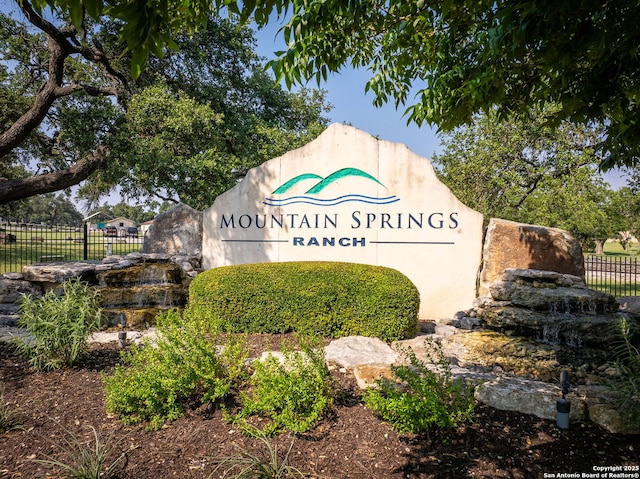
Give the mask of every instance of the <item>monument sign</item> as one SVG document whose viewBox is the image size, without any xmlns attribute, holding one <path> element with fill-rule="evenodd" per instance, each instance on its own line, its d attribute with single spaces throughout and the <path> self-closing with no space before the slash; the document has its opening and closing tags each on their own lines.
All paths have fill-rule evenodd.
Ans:
<svg viewBox="0 0 640 479">
<path fill-rule="evenodd" d="M 219 196 L 203 216 L 203 265 L 204 269 L 244 263 L 298 261 L 342 261 L 385 266 L 399 270 L 412 280 L 421 293 L 420 318 L 448 318 L 465 304 L 470 306 L 476 295 L 476 279 L 481 260 L 483 216 L 463 205 L 437 177 L 429 160 L 415 154 L 404 145 L 380 140 L 350 126 L 333 124 L 314 141 L 250 170 L 244 179 L 232 189 Z"/>
</svg>

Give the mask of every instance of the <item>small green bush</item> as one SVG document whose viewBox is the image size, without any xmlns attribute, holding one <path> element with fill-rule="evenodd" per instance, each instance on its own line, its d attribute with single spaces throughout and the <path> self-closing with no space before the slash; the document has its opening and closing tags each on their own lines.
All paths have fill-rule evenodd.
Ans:
<svg viewBox="0 0 640 479">
<path fill-rule="evenodd" d="M 100 329 L 101 321 L 100 295 L 97 288 L 92 287 L 76 278 L 62 283 L 62 294 L 58 295 L 55 291 L 51 290 L 40 298 L 36 298 L 30 295 L 22 295 L 19 301 L 20 313 L 18 325 L 26 329 L 30 335 L 25 338 L 16 338 L 13 343 L 19 352 L 27 356 L 32 367 L 36 369 L 57 369 L 70 366 L 86 352 L 88 345 L 88 335 Z"/>
<path fill-rule="evenodd" d="M 199 274 L 190 285 L 190 304 L 206 307 L 211 317 L 222 320 L 225 327 L 230 331 L 254 333 L 279 333 L 293 331 L 326 337 L 339 337 L 351 335 L 371 336 L 389 341 L 415 336 L 419 303 L 419 294 L 415 286 L 404 274 L 389 268 L 359 264 L 327 262 L 289 262 L 239 265 L 215 268 Z"/>
<path fill-rule="evenodd" d="M 235 384 L 243 377 L 245 360 L 247 356 L 245 337 L 218 335 L 218 331 L 210 328 L 212 324 L 203 322 L 197 309 L 186 308 L 184 318 L 174 309 L 158 316 L 156 321 L 159 338 L 155 344 L 147 343 L 123 353 L 123 364 L 117 365 L 113 376 L 103 376 L 106 388 L 106 408 L 108 412 L 118 413 L 124 423 L 135 423 L 149 420 L 151 429 L 159 428 L 168 420 L 174 420 L 182 415 L 185 404 L 192 399 L 204 402 L 212 402 L 224 398 Z"/>
<path fill-rule="evenodd" d="M 396 381 L 381 379 L 376 381 L 377 387 L 366 390 L 363 397 L 366 406 L 376 413 L 384 420 L 390 423 L 395 430 L 414 433 L 427 432 L 432 426 L 455 427 L 459 421 L 472 420 L 475 407 L 472 388 L 466 388 L 462 381 L 452 381 L 450 367 L 440 345 L 434 341 L 426 340 L 429 353 L 426 361 L 419 360 L 411 349 L 400 349 L 406 364 L 390 366 Z"/>
<path fill-rule="evenodd" d="M 257 429 L 246 421 L 251 416 L 259 416 L 268 420 L 262 423 L 262 433 L 269 435 L 277 434 L 286 430 L 298 433 L 306 432 L 321 418 L 323 413 L 333 402 L 334 382 L 326 365 L 323 346 L 320 342 L 308 338 L 299 340 L 301 351 L 294 351 L 286 344 L 282 344 L 283 361 L 273 355 L 267 355 L 265 359 L 253 361 L 254 374 L 249 378 L 248 391 L 240 391 L 242 407 L 234 417 L 226 413 L 227 419 L 249 434 Z"/>
</svg>

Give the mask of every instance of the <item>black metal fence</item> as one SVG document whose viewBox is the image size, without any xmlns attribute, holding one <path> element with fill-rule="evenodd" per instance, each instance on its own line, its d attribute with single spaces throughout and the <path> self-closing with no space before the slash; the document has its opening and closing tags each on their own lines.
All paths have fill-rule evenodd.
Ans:
<svg viewBox="0 0 640 479">
<path fill-rule="evenodd" d="M 600 256 L 590 255 L 585 258 L 585 273 L 587 286 L 590 288 L 607 292 L 617 297 L 628 296 L 640 296 L 640 265 L 637 257 L 628 257 Z"/>
<path fill-rule="evenodd" d="M 141 250 L 144 237 L 139 233 L 130 235 L 126 229 L 91 229 L 88 224 L 81 228 L 65 226 L 53 226 L 11 223 L 4 223 L 0 228 L 0 274 L 11 272 L 21 272 L 24 266 L 36 263 L 59 261 L 100 260 L 108 255 L 123 255 Z M 637 257 L 621 257 L 588 255 L 585 259 L 586 281 L 589 288 L 608 292 L 618 297 L 625 296 L 640 296 L 640 265 Z"/>
<path fill-rule="evenodd" d="M 104 229 L 93 229 L 86 225 L 80 228 L 65 226 L 54 226 L 11 223 L 4 223 L 0 229 L 0 273 L 15 272 L 21 272 L 24 266 L 35 263 L 59 261 L 99 260 L 110 254 L 122 255 L 141 250 L 143 239 L 140 233 L 128 234 L 127 229 L 108 230 Z"/>
</svg>

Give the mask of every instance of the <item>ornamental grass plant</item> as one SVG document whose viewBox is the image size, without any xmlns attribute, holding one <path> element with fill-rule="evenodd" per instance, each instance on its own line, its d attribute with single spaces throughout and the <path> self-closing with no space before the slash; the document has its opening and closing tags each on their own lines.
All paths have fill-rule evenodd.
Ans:
<svg viewBox="0 0 640 479">
<path fill-rule="evenodd" d="M 293 437 L 289 446 L 283 454 L 267 435 L 258 429 L 249 432 L 251 436 L 256 437 L 259 441 L 254 451 L 240 447 L 237 453 L 222 458 L 212 458 L 216 466 L 208 478 L 217 477 L 235 479 L 292 479 L 297 478 L 302 479 L 308 476 L 290 464 L 289 458 L 295 442 L 295 436 Z"/>
<path fill-rule="evenodd" d="M 121 471 L 125 464 L 128 450 L 123 450 L 122 445 L 127 436 L 117 439 L 114 430 L 106 438 L 92 426 L 88 426 L 91 431 L 91 438 L 88 442 L 60 424 L 56 423 L 62 430 L 59 441 L 52 442 L 53 449 L 58 453 L 54 456 L 46 455 L 44 459 L 34 459 L 35 462 L 51 466 L 58 471 L 57 477 L 72 479 L 115 479 L 120 476 Z"/>
<path fill-rule="evenodd" d="M 21 423 L 23 416 L 19 410 L 6 402 L 4 395 L 4 388 L 0 383 L 0 433 L 2 433 L 21 428 Z"/>
<path fill-rule="evenodd" d="M 640 431 L 640 329 L 636 323 L 631 321 L 625 317 L 621 317 L 615 325 L 618 339 L 613 346 L 613 352 L 615 356 L 612 365 L 619 373 L 608 380 L 608 385 L 612 392 L 618 409 L 631 427 Z"/>
<path fill-rule="evenodd" d="M 28 357 L 30 365 L 35 369 L 52 370 L 70 366 L 78 361 L 88 348 L 88 335 L 100 329 L 102 318 L 99 290 L 76 278 L 63 282 L 59 292 L 51 290 L 39 298 L 29 295 L 22 295 L 19 301 L 20 315 L 18 326 L 25 328 L 29 334 L 25 337 L 17 337 L 12 341 L 18 352 Z"/>
</svg>

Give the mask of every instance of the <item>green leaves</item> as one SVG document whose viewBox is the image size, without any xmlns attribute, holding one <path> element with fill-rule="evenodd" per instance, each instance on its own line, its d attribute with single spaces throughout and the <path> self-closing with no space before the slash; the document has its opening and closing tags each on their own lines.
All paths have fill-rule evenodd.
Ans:
<svg viewBox="0 0 640 479">
<path fill-rule="evenodd" d="M 290 4 L 293 12 L 282 32 L 288 46 L 270 65 L 278 79 L 284 79 L 287 85 L 303 84 L 312 79 L 319 82 L 347 65 L 368 68 L 372 74 L 364 89 L 373 93 L 375 106 L 392 101 L 396 106 L 405 105 L 411 92 L 419 91 L 407 110 L 408 122 L 436 124 L 444 132 L 471 122 L 474 115 L 495 108 L 500 117 L 515 111 L 523 114 L 552 100 L 561 107 L 553 113 L 555 125 L 566 119 L 586 125 L 593 120 L 607 126 L 604 141 L 598 145 L 604 169 L 619 165 L 635 165 L 640 157 L 640 132 L 632 126 L 640 123 L 637 88 L 640 72 L 636 58 L 640 40 L 637 28 L 640 14 L 634 2 L 583 2 L 578 6 L 568 1 L 522 2 L 513 0 L 465 2 L 416 2 L 363 0 L 345 3 L 339 1 L 309 2 L 295 0 L 281 3 Z"/>
<path fill-rule="evenodd" d="M 55 290 L 50 290 L 41 298 L 24 295 L 20 298 L 20 318 L 17 325 L 25 328 L 31 337 L 15 339 L 14 343 L 19 352 L 29 357 L 30 365 L 36 369 L 58 369 L 71 366 L 84 354 L 88 346 L 88 336 L 99 329 L 101 322 L 101 311 L 99 299 L 99 291 L 76 278 L 63 283 L 60 296 Z"/>
<path fill-rule="evenodd" d="M 213 269 L 199 274 L 190 285 L 190 304 L 207 306 L 212 317 L 223 321 L 224 327 L 234 331 L 257 333 L 280 333 L 292 330 L 307 334 L 334 337 L 361 335 L 393 340 L 409 337 L 416 333 L 419 296 L 416 288 L 407 277 L 393 269 L 360 264 L 324 262 L 292 262 L 288 263 L 264 263 L 253 265 L 238 265 Z"/>
<path fill-rule="evenodd" d="M 110 163 L 105 175 L 110 187 L 117 185 L 128 198 L 145 199 L 157 195 L 179 201 L 199 210 L 207 209 L 218 195 L 236 184 L 234 173 L 245 170 L 312 140 L 323 130 L 328 120 L 323 116 L 329 107 L 325 102 L 323 93 L 303 89 L 295 93 L 285 93 L 262 68 L 252 47 L 255 41 L 252 32 L 236 23 L 212 17 L 205 28 L 192 37 L 181 35 L 178 39 L 179 51 L 169 53 L 164 59 L 155 59 L 140 81 L 141 86 L 126 104 L 127 112 L 116 133 L 108 139 L 110 150 Z"/>
<path fill-rule="evenodd" d="M 14 167 L 24 158 L 32 158 L 31 165 L 38 164 L 39 172 L 56 172 L 84 160 L 91 165 L 107 167 L 95 171 L 80 191 L 93 205 L 117 187 L 127 200 L 147 201 L 157 199 L 184 203 L 201 210 L 210 206 L 215 197 L 235 184 L 237 174 L 313 139 L 328 124 L 324 94 L 305 90 L 287 94 L 264 69 L 254 49 L 253 33 L 236 22 L 211 16 L 212 7 L 227 4 L 190 0 L 138 0 L 113 2 L 52 0 L 36 3 L 41 10 L 56 7 L 56 13 L 43 12 L 44 18 L 51 21 L 40 30 L 26 21 L 0 14 L 0 123 L 3 132 L 13 127 L 26 136 L 19 145 L 5 144 L 5 149 L 14 148 L 4 156 L 3 177 L 28 176 L 37 172 Z M 65 45 L 56 46 L 66 53 L 58 71 L 49 78 L 48 64 L 51 54 L 44 30 L 59 29 L 53 36 Z M 49 106 L 37 98 L 47 80 L 53 85 L 59 75 L 61 88 L 54 90 L 62 95 Z M 23 114 L 35 105 L 43 105 L 39 124 L 25 121 Z M 14 189 L 27 196 L 27 188 Z M 126 72 L 131 67 L 134 82 Z"/>
<path fill-rule="evenodd" d="M 232 170 L 235 165 L 232 157 L 220 162 L 225 147 L 223 140 L 224 136 L 223 117 L 208 106 L 195 100 L 182 92 L 173 94 L 163 83 L 144 89 L 134 96 L 129 103 L 125 123 L 115 138 L 113 156 L 120 156 L 121 162 L 111 165 L 124 177 L 119 183 L 124 192 L 133 195 L 145 192 L 152 193 L 164 187 L 170 196 L 176 195 L 193 207 L 202 209 L 208 207 L 217 195 L 233 184 Z"/>
<path fill-rule="evenodd" d="M 426 432 L 434 426 L 445 427 L 455 427 L 459 422 L 472 420 L 474 412 L 473 388 L 466 386 L 459 380 L 452 380 L 450 367 L 440 344 L 430 340 L 425 340 L 426 359 L 421 361 L 411 349 L 400 349 L 404 362 L 400 365 L 392 365 L 393 380 L 380 379 L 376 381 L 376 388 L 367 389 L 363 397 L 365 404 L 398 431 L 415 433 Z"/>
<path fill-rule="evenodd" d="M 150 421 L 150 428 L 158 429 L 167 421 L 176 419 L 182 415 L 185 402 L 196 397 L 200 402 L 215 402 L 225 397 L 242 375 L 246 354 L 242 336 L 237 337 L 217 336 L 219 331 L 208 323 L 204 323 L 198 311 L 187 309 L 184 318 L 174 309 L 157 317 L 157 325 L 160 337 L 155 344 L 148 343 L 123 354 L 124 363 L 117 366 L 113 375 L 104 377 L 106 392 L 106 407 L 108 412 L 118 413 L 124 422 L 131 423 Z"/>
<path fill-rule="evenodd" d="M 253 362 L 253 373 L 248 381 L 248 390 L 240 393 L 242 404 L 240 411 L 234 416 L 227 414 L 229 420 L 251 434 L 255 429 L 248 420 L 252 416 L 261 416 L 267 419 L 261 430 L 266 435 L 273 435 L 287 430 L 299 433 L 307 432 L 322 416 L 326 410 L 333 402 L 333 393 L 334 385 L 325 361 L 322 341 L 300 338 L 301 351 L 294 351 L 287 344 L 282 344 L 282 359 L 271 354 Z"/>
<path fill-rule="evenodd" d="M 288 16 L 288 23 L 281 29 L 287 46 L 270 65 L 278 80 L 283 79 L 289 87 L 314 79 L 319 82 L 346 66 L 370 68 L 372 77 L 366 88 L 374 93 L 377 106 L 392 100 L 396 106 L 404 105 L 412 91 L 420 93 L 406 111 L 410 122 L 434 124 L 445 131 L 470 122 L 475 114 L 497 108 L 499 116 L 513 111 L 524 112 L 553 101 L 562 107 L 555 113 L 557 121 L 568 120 L 588 125 L 591 120 L 607 125 L 606 136 L 599 147 L 603 157 L 602 166 L 608 168 L 617 165 L 635 166 L 640 159 L 640 132 L 632 126 L 640 123 L 640 109 L 637 102 L 640 73 L 638 61 L 640 9 L 631 1 L 604 2 L 590 0 L 577 4 L 568 0 L 540 1 L 499 0 L 419 2 L 367 0 L 344 1 L 270 0 L 259 2 L 252 0 L 135 0 L 104 3 L 100 0 L 35 0 L 34 5 L 41 10 L 47 4 L 69 14 L 77 28 L 81 26 L 84 10 L 95 19 L 104 14 L 123 23 L 119 35 L 131 53 L 131 74 L 135 79 L 141 75 L 151 54 L 161 57 L 175 47 L 178 36 L 196 34 L 206 26 L 208 15 L 224 12 L 246 24 L 252 17 L 258 26 Z M 419 92 L 425 88 L 434 91 L 433 95 Z"/>
<path fill-rule="evenodd" d="M 501 118 L 496 110 L 484 115 L 477 115 L 469 126 L 459 128 L 444 137 L 442 154 L 434 157 L 434 162 L 439 170 L 441 178 L 461 201 L 484 214 L 486 218 L 496 217 L 533 224 L 539 224 L 566 229 L 583 241 L 587 238 L 607 237 L 617 231 L 616 215 L 605 212 L 602 206 L 607 202 L 610 194 L 597 167 L 599 157 L 594 150 L 600 139 L 601 129 L 596 125 L 589 128 L 577 127 L 568 122 L 552 127 L 547 124 L 554 119 L 558 106 L 550 105 L 542 111 L 523 117 L 512 115 Z"/>
<path fill-rule="evenodd" d="M 201 305 L 187 307 L 183 318 L 175 309 L 157 317 L 159 337 L 154 344 L 147 343 L 123 354 L 123 364 L 117 365 L 113 376 L 104 376 L 107 412 L 118 413 L 122 421 L 129 423 L 149 421 L 149 428 L 158 429 L 166 422 L 180 418 L 188 401 L 216 404 L 233 392 L 239 391 L 244 405 L 232 420 L 249 430 L 248 417 L 257 414 L 266 416 L 270 420 L 265 427 L 265 433 L 270 435 L 284 429 L 300 432 L 306 431 L 315 424 L 333 401 L 333 383 L 325 362 L 322 341 L 300 337 L 298 341 L 302 351 L 293 351 L 284 344 L 284 363 L 273 357 L 253 363 L 254 373 L 248 380 L 246 336 L 222 334 L 219 321 L 213 320 Z"/>
<path fill-rule="evenodd" d="M 628 423 L 631 429 L 640 429 L 640 353 L 638 335 L 639 329 L 637 323 L 622 316 L 613 326 L 618 334 L 618 340 L 612 346 L 612 350 L 615 356 L 615 361 L 610 365 L 618 370 L 618 375 L 611 377 L 608 381 L 608 385 L 613 393 L 618 409 Z"/>
</svg>

